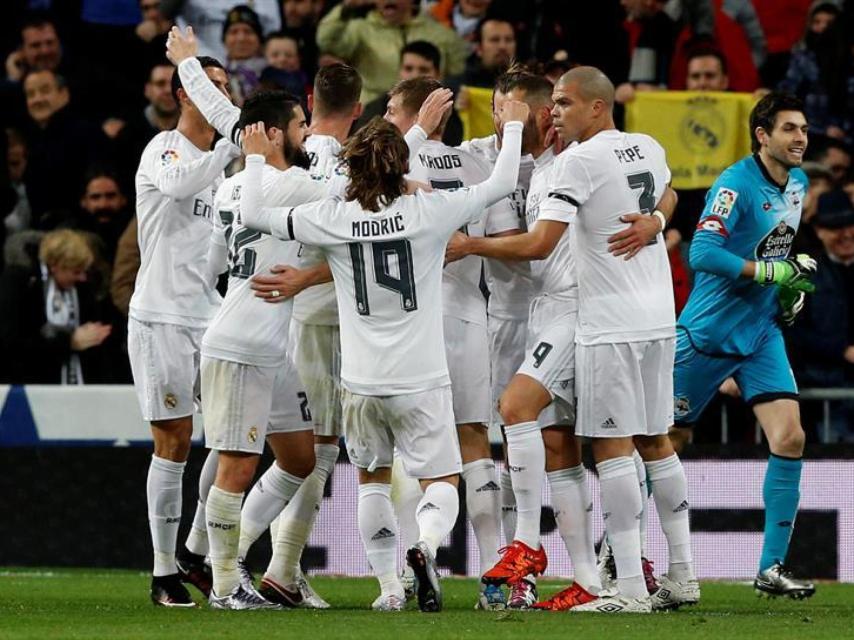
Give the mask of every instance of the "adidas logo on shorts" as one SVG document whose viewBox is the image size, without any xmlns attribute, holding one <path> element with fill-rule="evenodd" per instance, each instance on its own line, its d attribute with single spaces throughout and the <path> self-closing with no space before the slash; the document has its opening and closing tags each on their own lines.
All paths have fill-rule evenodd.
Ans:
<svg viewBox="0 0 854 640">
<path fill-rule="evenodd" d="M 603 429 L 617 429 L 617 425 L 613 418 L 608 417 L 601 425 L 600 428 Z"/>
</svg>

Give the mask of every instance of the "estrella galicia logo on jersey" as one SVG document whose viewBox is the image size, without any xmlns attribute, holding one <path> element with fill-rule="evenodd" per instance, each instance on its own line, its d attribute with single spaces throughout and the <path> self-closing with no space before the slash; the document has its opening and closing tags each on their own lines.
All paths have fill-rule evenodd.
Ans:
<svg viewBox="0 0 854 640">
<path fill-rule="evenodd" d="M 723 221 L 719 216 L 709 216 L 700 221 L 696 228 L 697 231 L 706 231 L 720 234 L 725 237 L 730 236 Z"/>
<path fill-rule="evenodd" d="M 683 417 L 687 415 L 690 411 L 690 402 L 688 398 L 683 396 L 681 396 L 674 399 L 674 413 L 676 417 Z"/>
<path fill-rule="evenodd" d="M 161 166 L 166 167 L 177 163 L 179 159 L 179 155 L 176 150 L 168 149 L 162 153 L 160 158 Z"/>
<path fill-rule="evenodd" d="M 711 213 L 725 219 L 728 218 L 733 209 L 735 203 L 738 196 L 738 192 L 721 186 L 715 196 L 711 208 Z"/>
<path fill-rule="evenodd" d="M 785 221 L 781 221 L 757 244 L 755 255 L 757 260 L 765 260 L 784 259 L 788 256 L 796 234 L 796 230 L 788 225 Z"/>
</svg>

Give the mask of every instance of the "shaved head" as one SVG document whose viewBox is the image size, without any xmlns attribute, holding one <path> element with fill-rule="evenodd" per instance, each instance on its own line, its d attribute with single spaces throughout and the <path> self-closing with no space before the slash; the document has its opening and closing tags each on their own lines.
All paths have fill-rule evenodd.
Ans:
<svg viewBox="0 0 854 640">
<path fill-rule="evenodd" d="M 580 66 L 569 70 L 559 78 L 556 87 L 564 87 L 574 83 L 577 87 L 579 95 L 586 101 L 602 100 L 609 108 L 613 108 L 615 90 L 614 86 L 604 73 L 595 67 L 587 66 Z"/>
</svg>

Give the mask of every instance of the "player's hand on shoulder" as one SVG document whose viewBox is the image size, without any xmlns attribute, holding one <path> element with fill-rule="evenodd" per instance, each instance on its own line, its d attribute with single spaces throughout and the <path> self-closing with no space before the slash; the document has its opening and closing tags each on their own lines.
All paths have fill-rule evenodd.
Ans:
<svg viewBox="0 0 854 640">
<path fill-rule="evenodd" d="M 512 121 L 520 121 L 524 123 L 527 121 L 530 109 L 527 103 L 521 101 L 511 100 L 507 100 L 502 106 L 500 116 L 502 125 Z"/>
<path fill-rule="evenodd" d="M 414 194 L 416 191 L 420 190 L 426 192 L 432 192 L 433 190 L 429 184 L 413 180 L 408 179 L 404 182 L 406 182 L 406 189 L 405 193 L 408 195 Z"/>
<path fill-rule="evenodd" d="M 278 303 L 292 298 L 306 288 L 303 270 L 287 265 L 274 265 L 270 270 L 270 275 L 257 275 L 252 278 L 250 286 L 255 292 L 255 296 L 261 298 L 270 303 Z"/>
<path fill-rule="evenodd" d="M 443 117 L 453 107 L 453 94 L 451 90 L 443 87 L 435 90 L 429 94 L 420 108 L 416 122 L 426 133 L 429 136 L 434 132 L 441 122 Z"/>
<path fill-rule="evenodd" d="M 272 153 L 275 149 L 273 142 L 268 138 L 263 121 L 248 125 L 244 129 L 242 139 L 242 147 L 244 154 L 248 155 L 255 154 L 259 154 L 266 157 Z"/>
<path fill-rule="evenodd" d="M 198 43 L 193 30 L 192 26 L 187 26 L 185 33 L 177 26 L 173 26 L 170 30 L 167 39 L 167 49 L 166 54 L 168 59 L 176 66 L 186 59 L 197 55 L 198 49 Z"/>
<path fill-rule="evenodd" d="M 660 221 L 654 216 L 637 213 L 633 214 L 627 214 L 620 217 L 621 222 L 629 223 L 629 227 L 615 234 L 608 238 L 608 250 L 615 256 L 623 256 L 625 260 L 630 260 L 642 249 L 653 241 L 662 230 Z"/>
<path fill-rule="evenodd" d="M 446 265 L 464 258 L 469 255 L 467 246 L 468 236 L 460 231 L 456 231 L 451 237 L 446 248 L 445 261 Z"/>
</svg>

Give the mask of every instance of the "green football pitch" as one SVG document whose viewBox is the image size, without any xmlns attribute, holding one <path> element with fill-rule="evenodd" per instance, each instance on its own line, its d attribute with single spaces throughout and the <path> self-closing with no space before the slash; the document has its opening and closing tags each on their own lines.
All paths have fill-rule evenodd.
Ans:
<svg viewBox="0 0 854 640">
<path fill-rule="evenodd" d="M 540 612 L 482 612 L 472 610 L 476 585 L 473 580 L 450 579 L 444 580 L 445 610 L 438 614 L 422 614 L 416 610 L 393 614 L 371 612 L 368 607 L 379 591 L 373 579 L 313 578 L 312 585 L 335 607 L 329 611 L 218 612 L 204 606 L 191 610 L 171 610 L 153 607 L 147 599 L 148 577 L 138 572 L 102 570 L 54 570 L 7 569 L 0 571 L 0 638 L 114 638 L 118 639 L 215 638 L 282 638 L 314 640 L 337 638 L 451 639 L 456 638 L 537 640 L 555 638 L 587 640 L 633 638 L 654 640 L 749 639 L 831 639 L 854 638 L 854 585 L 820 584 L 815 598 L 804 602 L 759 600 L 747 584 L 703 583 L 701 604 L 688 610 L 660 614 L 611 616 Z M 543 580 L 540 596 L 555 592 L 560 584 Z"/>
</svg>

